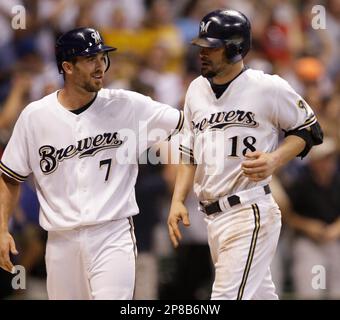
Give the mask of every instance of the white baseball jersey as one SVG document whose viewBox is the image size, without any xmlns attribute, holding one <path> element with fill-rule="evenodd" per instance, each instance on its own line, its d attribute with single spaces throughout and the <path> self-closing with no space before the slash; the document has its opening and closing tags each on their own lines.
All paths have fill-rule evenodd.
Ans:
<svg viewBox="0 0 340 320">
<path fill-rule="evenodd" d="M 252 182 L 246 177 L 242 175 L 241 164 L 245 159 L 244 155 L 248 151 L 256 151 L 271 152 L 277 148 L 279 134 L 281 130 L 289 131 L 302 129 L 312 125 L 317 121 L 313 111 L 303 99 L 291 88 L 287 82 L 278 76 L 269 75 L 257 70 L 248 69 L 234 79 L 221 97 L 217 99 L 208 80 L 201 76 L 195 79 L 191 84 L 187 92 L 184 110 L 185 119 L 184 124 L 184 137 L 181 143 L 180 148 L 182 155 L 196 161 L 197 165 L 194 184 L 194 189 L 200 201 L 211 201 L 225 195 L 237 193 L 239 191 L 268 184 L 270 177 L 260 182 Z"/>
<path fill-rule="evenodd" d="M 83 112 L 77 115 L 64 108 L 58 101 L 56 92 L 30 104 L 23 111 L 18 119 L 11 138 L 1 159 L 0 168 L 3 173 L 21 182 L 33 173 L 40 205 L 40 225 L 48 231 L 55 230 L 72 229 L 78 226 L 95 224 L 131 216 L 139 213 L 135 198 L 134 187 L 138 171 L 138 156 L 158 139 L 165 139 L 175 129 L 180 129 L 184 119 L 180 112 L 174 108 L 154 101 L 150 98 L 130 91 L 102 89 L 91 106 Z M 152 140 L 147 134 L 158 129 Z"/>
</svg>

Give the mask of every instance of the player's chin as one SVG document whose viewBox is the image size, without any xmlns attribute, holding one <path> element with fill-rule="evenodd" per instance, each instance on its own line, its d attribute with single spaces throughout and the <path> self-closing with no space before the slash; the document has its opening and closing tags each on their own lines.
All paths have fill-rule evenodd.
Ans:
<svg viewBox="0 0 340 320">
<path fill-rule="evenodd" d="M 204 66 L 202 66 L 201 69 L 201 75 L 204 77 L 208 78 L 212 78 L 217 75 L 216 74 L 216 73 L 209 68 Z"/>
<path fill-rule="evenodd" d="M 91 86 L 92 91 L 96 92 L 103 88 L 103 83 L 102 79 L 93 79 L 91 82 L 90 88 Z"/>
</svg>

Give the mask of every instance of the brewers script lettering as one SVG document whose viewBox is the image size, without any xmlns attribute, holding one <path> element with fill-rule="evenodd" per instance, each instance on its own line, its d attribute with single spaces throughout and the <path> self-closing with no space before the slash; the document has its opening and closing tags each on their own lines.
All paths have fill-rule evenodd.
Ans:
<svg viewBox="0 0 340 320">
<path fill-rule="evenodd" d="M 94 137 L 90 137 L 77 141 L 77 145 L 70 145 L 65 148 L 57 149 L 50 145 L 44 145 L 39 148 L 39 154 L 41 158 L 40 163 L 40 168 L 44 174 L 49 174 L 55 171 L 58 167 L 59 163 L 65 159 L 71 158 L 79 154 L 79 158 L 93 156 L 100 151 L 105 149 L 116 148 L 120 147 L 124 142 L 118 138 L 118 131 L 113 133 L 109 133 L 99 134 Z"/>
</svg>

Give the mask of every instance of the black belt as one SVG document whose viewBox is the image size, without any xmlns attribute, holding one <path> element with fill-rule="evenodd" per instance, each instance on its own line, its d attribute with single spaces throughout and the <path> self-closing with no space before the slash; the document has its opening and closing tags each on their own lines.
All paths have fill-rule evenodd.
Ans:
<svg viewBox="0 0 340 320">
<path fill-rule="evenodd" d="M 216 201 L 208 205 L 203 205 L 202 202 L 200 202 L 202 210 L 206 213 L 204 214 L 210 215 L 215 213 L 222 212 L 221 207 L 220 209 L 219 201 Z M 227 200 L 231 208 L 232 207 L 236 205 L 241 204 L 240 197 L 236 195 L 233 195 L 229 197 L 228 196 Z M 271 193 L 271 190 L 269 185 L 265 185 L 263 188 L 266 195 L 267 194 Z"/>
</svg>

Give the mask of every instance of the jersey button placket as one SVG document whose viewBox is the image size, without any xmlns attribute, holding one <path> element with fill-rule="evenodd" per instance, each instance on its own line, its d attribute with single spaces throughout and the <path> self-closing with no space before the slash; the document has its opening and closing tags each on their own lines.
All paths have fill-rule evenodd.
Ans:
<svg viewBox="0 0 340 320">
<path fill-rule="evenodd" d="M 85 164 L 86 158 L 79 158 L 79 156 L 78 156 L 76 169 L 77 171 L 78 180 L 79 192 L 79 199 L 80 203 L 84 203 L 86 201 L 87 197 L 88 189 L 86 183 L 86 179 Z M 76 119 L 75 131 L 76 135 L 76 141 L 80 141 L 84 139 L 82 124 L 80 123 L 80 119 L 78 116 Z M 86 214 L 87 210 L 83 207 L 82 208 L 82 214 Z"/>
</svg>

